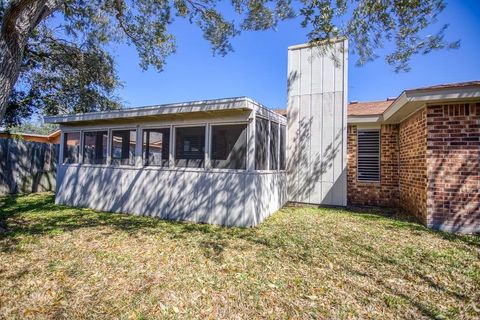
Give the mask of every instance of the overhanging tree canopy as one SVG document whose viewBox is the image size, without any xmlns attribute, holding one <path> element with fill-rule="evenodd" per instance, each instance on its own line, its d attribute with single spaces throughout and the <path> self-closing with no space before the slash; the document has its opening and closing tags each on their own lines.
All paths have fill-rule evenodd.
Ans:
<svg viewBox="0 0 480 320">
<path fill-rule="evenodd" d="M 233 21 L 226 19 L 219 0 L 9 0 L 0 0 L 0 122 L 5 122 L 5 113 L 10 100 L 10 107 L 7 121 L 14 122 L 38 108 L 48 114 L 111 109 L 120 107 L 113 91 L 120 85 L 115 72 L 113 61 L 106 49 L 109 44 L 124 42 L 134 46 L 138 51 L 140 67 L 145 69 L 151 66 L 161 71 L 167 57 L 175 52 L 175 36 L 169 32 L 169 27 L 176 18 L 185 18 L 199 27 L 215 54 L 225 55 L 232 50 L 230 39 L 244 30 L 263 30 L 273 28 L 281 21 L 299 16 L 310 41 L 320 41 L 334 37 L 347 37 L 350 41 L 350 47 L 358 57 L 358 64 L 377 58 L 375 51 L 388 43 L 393 44 L 391 52 L 386 55 L 386 62 L 394 67 L 396 71 L 409 69 L 408 63 L 412 55 L 439 49 L 458 47 L 458 41 L 449 42 L 444 39 L 446 25 L 442 25 L 437 32 L 426 36 L 422 33 L 436 21 L 437 16 L 445 7 L 444 0 L 318 0 L 311 1 L 270 0 L 231 0 L 231 7 L 236 14 L 237 19 Z M 54 24 L 47 22 L 54 13 L 56 18 Z"/>
</svg>

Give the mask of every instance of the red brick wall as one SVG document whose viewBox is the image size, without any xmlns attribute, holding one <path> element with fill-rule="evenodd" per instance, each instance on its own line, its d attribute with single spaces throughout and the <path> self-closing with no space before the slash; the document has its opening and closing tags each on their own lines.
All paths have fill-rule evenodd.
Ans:
<svg viewBox="0 0 480 320">
<path fill-rule="evenodd" d="M 427 225 L 432 227 L 450 231 L 462 231 L 467 232 L 480 231 L 480 103 L 463 104 L 428 106 L 426 112 L 428 131 L 427 161 L 428 185 L 428 214 Z"/>
<path fill-rule="evenodd" d="M 398 125 L 383 125 L 381 128 L 380 138 L 381 144 L 380 148 L 381 158 L 381 167 L 380 182 L 361 182 L 357 181 L 357 125 L 348 125 L 348 132 L 347 184 L 347 201 L 349 205 L 389 206 L 396 206 L 398 203 Z"/>
<path fill-rule="evenodd" d="M 427 176 L 426 157 L 427 141 L 426 110 L 423 108 L 405 120 L 400 124 L 399 133 L 399 194 L 400 206 L 409 212 L 417 216 L 423 223 L 427 223 Z"/>
<path fill-rule="evenodd" d="M 427 226 L 448 231 L 480 232 L 480 102 L 475 103 L 429 106 L 418 111 L 398 125 L 381 125 L 381 181 L 377 183 L 365 183 L 357 181 L 357 125 L 348 125 L 347 197 L 349 205 L 400 206 L 410 213 L 414 214 Z"/>
</svg>

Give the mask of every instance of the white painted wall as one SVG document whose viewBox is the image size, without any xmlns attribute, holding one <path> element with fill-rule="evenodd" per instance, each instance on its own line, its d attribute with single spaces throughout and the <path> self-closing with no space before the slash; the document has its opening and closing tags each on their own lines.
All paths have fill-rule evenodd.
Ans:
<svg viewBox="0 0 480 320">
<path fill-rule="evenodd" d="M 288 201 L 316 204 L 346 206 L 346 176 L 347 138 L 346 134 L 347 124 L 347 67 L 348 45 L 346 40 L 340 40 L 322 47 L 313 47 L 308 44 L 290 47 L 288 53 L 288 94 L 287 157 Z"/>
<path fill-rule="evenodd" d="M 149 216 L 172 220 L 181 220 L 223 225 L 248 227 L 255 226 L 283 206 L 286 201 L 286 177 L 284 172 L 268 173 L 224 170 L 215 172 L 197 169 L 159 169 L 86 165 L 59 165 L 57 178 L 59 182 L 57 188 L 56 203 L 79 207 L 84 207 L 102 211 L 126 213 Z"/>
</svg>

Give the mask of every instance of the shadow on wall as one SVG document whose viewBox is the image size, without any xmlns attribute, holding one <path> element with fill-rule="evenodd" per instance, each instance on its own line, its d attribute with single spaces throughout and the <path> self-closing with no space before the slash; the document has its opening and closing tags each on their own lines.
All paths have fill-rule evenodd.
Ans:
<svg viewBox="0 0 480 320">
<path fill-rule="evenodd" d="M 32 193 L 33 192 L 53 191 L 55 188 L 55 180 L 58 150 L 58 145 L 26 141 L 8 138 L 6 139 L 0 139 L 0 194 Z"/>
<path fill-rule="evenodd" d="M 282 194 L 283 189 L 280 182 L 286 178 L 284 173 L 269 174 L 238 172 L 213 172 L 184 169 L 173 170 L 169 169 L 148 169 L 84 166 L 59 166 L 59 187 L 56 203 L 89 208 L 104 211 L 132 213 L 172 220 L 183 220 L 230 226 L 254 226 L 283 205 L 285 198 Z"/>
<path fill-rule="evenodd" d="M 338 198 L 343 196 L 341 189 L 344 185 L 342 182 L 346 176 L 345 168 L 342 168 L 340 175 L 337 178 L 332 171 L 335 159 L 342 150 L 342 140 L 343 142 L 342 130 L 338 130 L 332 142 L 323 147 L 323 151 L 311 154 L 309 147 L 311 139 L 312 125 L 313 119 L 311 116 L 308 121 L 300 121 L 299 127 L 293 139 L 289 139 L 292 146 L 296 146 L 290 154 L 287 164 L 289 179 L 289 193 L 291 198 L 298 202 L 313 203 L 332 204 L 340 202 Z M 322 188 L 325 184 L 332 183 L 332 184 L 326 193 Z M 293 112 L 299 113 L 295 109 Z M 294 120 L 297 115 L 293 115 Z"/>
<path fill-rule="evenodd" d="M 478 153 L 470 152 L 464 156 L 460 155 L 454 149 L 446 154 L 438 154 L 430 155 L 427 161 L 428 168 L 427 181 L 428 186 L 427 197 L 427 225 L 435 229 L 457 232 L 480 232 L 480 189 L 478 184 L 480 159 Z"/>
</svg>

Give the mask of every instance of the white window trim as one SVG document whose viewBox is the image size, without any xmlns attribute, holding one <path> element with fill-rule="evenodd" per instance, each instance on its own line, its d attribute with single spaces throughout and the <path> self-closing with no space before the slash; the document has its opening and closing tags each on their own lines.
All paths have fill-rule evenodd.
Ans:
<svg viewBox="0 0 480 320">
<path fill-rule="evenodd" d="M 248 170 L 248 161 L 249 156 L 248 149 L 249 135 L 250 137 L 249 131 L 249 127 L 250 123 L 247 121 L 242 121 L 238 122 L 231 122 L 215 123 L 211 123 L 210 126 L 209 139 L 210 143 L 210 147 L 208 151 L 209 153 L 210 166 L 209 170 L 213 172 L 244 172 Z M 234 169 L 212 168 L 211 165 L 211 148 L 213 136 L 212 137 L 212 132 L 211 128 L 217 126 L 227 126 L 229 125 L 246 125 L 246 168 L 244 169 Z"/>
<path fill-rule="evenodd" d="M 197 171 L 206 171 L 207 169 L 206 165 L 207 159 L 206 155 L 207 151 L 208 130 L 207 129 L 209 123 L 207 122 L 203 122 L 205 123 L 190 124 L 180 125 L 176 125 L 172 126 L 174 130 L 173 137 L 174 135 L 173 143 L 170 147 L 171 150 L 173 150 L 173 158 L 172 156 L 173 164 L 173 168 L 183 170 L 181 169 L 185 169 Z M 176 149 L 176 129 L 179 128 L 200 127 L 202 127 L 202 125 L 205 129 L 205 145 L 204 160 L 204 164 L 203 168 L 196 168 L 179 166 L 175 165 L 176 157 L 175 159 Z"/>
<path fill-rule="evenodd" d="M 111 138 L 111 128 L 105 129 L 107 128 L 96 128 L 94 129 L 89 129 L 81 130 L 81 162 L 79 162 L 79 164 L 84 165 L 105 166 L 103 167 L 110 166 L 109 159 L 109 146 Z M 102 131 L 107 131 L 107 152 L 106 163 L 104 164 L 88 164 L 84 163 L 84 136 L 86 132 L 100 132 Z"/>
<path fill-rule="evenodd" d="M 127 127 L 123 128 L 109 128 L 109 151 L 107 155 L 107 165 L 118 168 L 119 167 L 135 167 L 137 163 L 138 135 L 138 128 L 136 127 Z M 134 130 L 135 132 L 136 142 L 134 154 L 134 163 L 132 164 L 126 164 L 114 165 L 112 164 L 113 156 L 113 131 L 131 131 Z"/>
<path fill-rule="evenodd" d="M 149 125 L 145 126 L 139 126 L 139 130 L 141 131 L 140 136 L 136 139 L 140 139 L 140 144 L 139 142 L 140 148 L 139 147 L 140 161 L 140 165 L 136 165 L 139 167 L 144 168 L 161 169 L 165 169 L 173 167 L 171 161 L 172 155 L 171 151 L 172 151 L 172 125 L 162 125 L 158 126 Z M 168 166 L 152 165 L 145 165 L 143 150 L 143 146 L 144 132 L 147 130 L 154 130 L 157 129 L 169 129 L 169 159 Z"/>
</svg>

